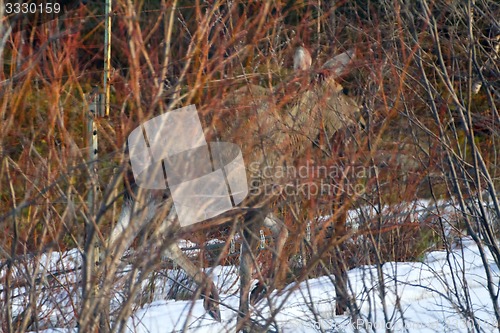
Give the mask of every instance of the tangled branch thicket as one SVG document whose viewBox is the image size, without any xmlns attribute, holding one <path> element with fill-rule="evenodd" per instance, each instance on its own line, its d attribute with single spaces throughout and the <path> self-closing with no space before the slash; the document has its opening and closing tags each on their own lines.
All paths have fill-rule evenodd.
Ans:
<svg viewBox="0 0 500 333">
<path fill-rule="evenodd" d="M 274 113 L 291 110 L 299 94 L 326 79 L 321 65 L 342 51 L 355 50 L 355 57 L 348 71 L 338 78 L 345 92 L 362 106 L 355 125 L 311 139 L 311 147 L 297 158 L 292 141 L 282 159 L 296 158 L 284 173 L 294 170 L 295 179 L 270 210 L 283 220 L 290 234 L 279 262 L 278 274 L 269 280 L 272 238 L 266 239 L 266 249 L 253 251 L 259 268 L 254 277 L 279 292 L 266 294 L 268 302 L 293 293 L 306 280 L 328 277 L 330 289 L 336 291 L 336 310 L 354 322 L 373 313 L 362 310 L 348 273 L 370 265 L 377 287 L 365 285 L 380 300 L 384 323 L 406 317 L 403 307 L 390 312 L 386 302 L 393 297 L 384 263 L 422 261 L 430 251 L 445 251 L 454 282 L 444 279 L 447 300 L 478 333 L 486 326 L 478 317 L 464 276 L 453 270 L 452 253 L 468 238 L 477 246 L 493 319 L 488 329 L 499 329 L 498 280 L 500 222 L 498 148 L 500 129 L 499 107 L 500 5 L 493 0 L 377 1 L 210 1 L 193 3 L 179 0 L 132 1 L 113 1 L 112 34 L 111 114 L 106 118 L 96 118 L 99 147 L 97 164 L 88 161 L 89 137 L 87 130 L 93 87 L 101 85 L 103 73 L 104 6 L 91 2 L 42 25 L 33 26 L 23 20 L 10 22 L 5 10 L 0 8 L 0 222 L 4 232 L 0 234 L 0 332 L 36 331 L 54 327 L 78 327 L 80 331 L 116 332 L 130 329 L 130 317 L 140 308 L 158 299 L 197 299 L 202 291 L 159 255 L 164 244 L 186 238 L 198 245 L 191 259 L 202 268 L 219 265 L 221 293 L 235 293 L 237 274 L 227 272 L 239 261 L 230 241 L 236 235 L 231 223 L 214 229 L 202 228 L 189 233 L 161 234 L 161 216 L 144 228 L 127 251 L 133 232 L 123 237 L 124 258 L 114 258 L 107 242 L 123 201 L 123 183 L 130 187 L 125 143 L 129 132 L 147 120 L 185 105 L 196 104 L 208 139 L 216 140 L 229 125 L 239 124 L 233 142 L 246 142 L 248 122 L 255 122 L 247 110 L 264 96 L 275 104 Z M 293 51 L 302 44 L 311 50 L 314 68 L 298 76 L 292 71 Z M 254 315 L 266 328 L 273 326 L 284 303 L 278 303 L 268 314 L 255 309 Z M 89 191 L 98 187 L 94 203 L 88 204 Z M 99 263 L 93 262 L 94 248 L 99 248 Z M 263 87 L 256 95 L 249 89 L 250 85 Z M 226 328 L 234 330 L 236 312 Z M 92 178 L 97 165 L 98 179 Z"/>
</svg>

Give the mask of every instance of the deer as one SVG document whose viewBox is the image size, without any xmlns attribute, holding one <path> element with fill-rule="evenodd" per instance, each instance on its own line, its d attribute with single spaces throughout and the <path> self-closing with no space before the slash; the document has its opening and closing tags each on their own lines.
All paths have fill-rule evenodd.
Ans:
<svg viewBox="0 0 500 333">
<path fill-rule="evenodd" d="M 321 79 L 311 81 L 311 55 L 306 49 L 299 47 L 294 54 L 294 78 L 291 83 L 277 89 L 268 88 L 253 84 L 247 83 L 224 98 L 222 111 L 212 117 L 212 123 L 209 135 L 221 140 L 234 143 L 241 147 L 251 189 L 246 199 L 236 208 L 219 216 L 195 225 L 197 229 L 212 228 L 231 223 L 242 237 L 239 268 L 240 288 L 240 301 L 238 311 L 237 331 L 248 332 L 262 330 L 250 320 L 250 293 L 253 271 L 256 265 L 252 252 L 259 240 L 258 231 L 265 226 L 271 230 L 274 241 L 273 262 L 278 262 L 289 233 L 284 223 L 271 207 L 282 197 L 277 190 L 285 181 L 276 175 L 264 176 L 263 171 L 282 165 L 290 165 L 312 148 L 323 149 L 316 139 L 321 135 L 329 137 L 344 128 L 355 126 L 360 108 L 354 100 L 343 93 L 343 89 L 337 79 L 347 68 L 355 56 L 354 51 L 348 51 L 334 57 L 325 63 L 321 69 Z M 184 254 L 174 240 L 192 231 L 192 228 L 180 228 L 171 200 L 163 191 L 148 191 L 135 187 L 133 179 L 128 179 L 126 193 L 120 215 L 108 242 L 109 246 L 121 249 L 114 252 L 118 257 L 129 246 L 140 230 L 154 221 L 161 221 L 157 232 L 168 240 L 162 247 L 162 255 L 169 258 L 187 273 L 200 288 L 204 301 L 203 305 L 208 314 L 216 320 L 221 321 L 218 290 L 211 279 Z M 276 267 L 271 273 L 271 278 L 278 273 Z"/>
</svg>

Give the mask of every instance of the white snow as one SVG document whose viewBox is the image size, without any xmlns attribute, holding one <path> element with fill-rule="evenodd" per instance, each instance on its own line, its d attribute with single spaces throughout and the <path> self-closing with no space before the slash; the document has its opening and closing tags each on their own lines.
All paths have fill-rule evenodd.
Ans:
<svg viewBox="0 0 500 333">
<path fill-rule="evenodd" d="M 499 294 L 500 272 L 489 251 L 485 246 L 486 266 L 481 257 L 479 248 L 471 238 L 463 238 L 448 251 L 429 251 L 420 262 L 387 262 L 380 267 L 372 266 L 357 267 L 348 272 L 349 288 L 359 309 L 358 319 L 352 322 L 347 315 L 335 316 L 335 292 L 333 276 L 324 276 L 288 285 L 281 293 L 274 292 L 252 308 L 252 319 L 261 323 L 274 316 L 272 326 L 282 332 L 357 332 L 385 332 L 387 326 L 394 332 L 467 332 L 471 331 L 498 332 L 498 326 L 488 285 L 487 270 L 491 273 L 490 290 L 495 295 Z M 127 321 L 125 332 L 145 332 L 152 333 L 184 331 L 193 332 L 235 332 L 239 295 L 238 269 L 233 266 L 218 266 L 206 271 L 214 280 L 221 297 L 221 323 L 216 322 L 204 310 L 202 300 L 175 300 L 167 299 L 174 285 L 173 279 L 186 282 L 184 272 L 175 269 L 164 271 L 156 277 L 154 294 L 150 303 L 138 308 Z M 43 273 L 63 268 L 69 269 L 80 265 L 78 252 L 70 251 L 66 253 L 54 253 L 42 257 L 38 264 Z M 431 218 L 436 214 L 436 206 L 423 200 L 413 203 L 409 214 L 404 215 L 405 208 L 401 206 L 401 222 L 409 216 L 415 221 Z M 58 301 L 63 312 L 65 306 L 74 312 L 69 306 L 75 296 L 68 294 L 75 291 L 61 289 L 61 294 L 52 301 L 45 304 L 46 311 Z M 375 208 L 349 213 L 352 225 L 358 223 L 361 215 L 369 218 L 377 214 Z M 455 206 L 443 204 L 440 208 L 440 219 L 454 220 Z M 183 240 L 180 245 L 193 251 L 192 255 L 197 254 L 196 245 Z M 21 297 L 19 301 L 14 301 L 14 314 L 22 308 L 25 299 Z M 73 328 L 54 329 L 45 331 L 45 333 L 74 332 Z M 73 281 L 74 275 L 69 274 L 60 280 Z M 14 294 L 22 294 L 25 290 L 19 287 Z M 120 306 L 120 298 L 115 298 L 116 306 Z M 384 206 L 383 210 L 394 212 L 394 207 L 390 210 Z M 325 220 L 329 217 L 320 217 L 317 221 Z M 48 321 L 55 324 L 57 318 Z M 465 319 L 464 313 L 472 314 Z"/>
<path fill-rule="evenodd" d="M 387 326 L 398 332 L 406 330 L 410 332 L 467 332 L 473 323 L 470 318 L 463 318 L 460 314 L 460 304 L 466 306 L 464 287 L 466 285 L 470 295 L 469 306 L 479 326 L 484 332 L 497 331 L 492 302 L 487 289 L 486 277 L 477 246 L 469 239 L 464 239 L 462 248 L 457 248 L 448 254 L 442 250 L 428 253 L 422 262 L 387 262 L 382 267 L 385 290 L 386 313 L 389 319 Z M 348 274 L 353 294 L 360 309 L 360 318 L 352 323 L 347 316 L 334 316 L 335 290 L 331 278 L 325 276 L 290 285 L 279 294 L 273 293 L 269 298 L 270 302 L 264 300 L 254 308 L 256 314 L 254 318 L 269 318 L 273 309 L 280 308 L 275 320 L 281 332 L 319 332 L 320 326 L 324 331 L 339 332 L 355 332 L 356 328 L 384 332 L 386 327 L 382 307 L 380 282 L 376 266 L 365 266 L 351 270 Z M 223 303 L 229 306 L 221 306 L 222 323 L 217 323 L 205 314 L 201 301 L 157 301 L 137 312 L 129 319 L 128 332 L 161 332 L 182 331 L 183 325 L 191 332 L 230 332 L 234 331 L 238 297 L 223 295 Z M 495 289 L 498 292 L 499 270 L 489 255 L 489 266 L 493 274 Z M 454 282 L 460 287 L 453 289 Z M 219 267 L 215 271 L 224 270 Z"/>
</svg>

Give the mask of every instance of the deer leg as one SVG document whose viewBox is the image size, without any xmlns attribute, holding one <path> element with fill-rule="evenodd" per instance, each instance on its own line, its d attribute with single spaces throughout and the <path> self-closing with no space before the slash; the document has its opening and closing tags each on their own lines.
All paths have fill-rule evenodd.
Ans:
<svg viewBox="0 0 500 333">
<path fill-rule="evenodd" d="M 272 252 L 272 259 L 271 268 L 269 271 L 269 275 L 265 281 L 260 281 L 252 291 L 250 297 L 250 301 L 253 305 L 263 298 L 277 286 L 283 280 L 283 276 L 285 272 L 285 265 L 280 265 L 280 260 L 283 248 L 288 237 L 288 230 L 283 222 L 271 213 L 268 214 L 264 220 L 264 226 L 270 228 L 272 233 L 274 242 L 274 248 Z"/>
<path fill-rule="evenodd" d="M 256 286 L 252 291 L 250 295 L 250 303 L 254 304 L 263 299 L 266 295 L 277 287 L 281 282 L 283 280 L 284 266 L 280 264 L 280 260 L 285 243 L 288 237 L 288 230 L 282 221 L 271 213 L 264 218 L 264 226 L 270 228 L 274 242 L 274 247 L 272 251 L 272 257 L 271 268 L 267 276 L 264 281 L 259 281 Z"/>
<path fill-rule="evenodd" d="M 250 325 L 250 309 L 249 305 L 250 297 L 250 291 L 252 278 L 252 274 L 254 266 L 254 258 L 252 253 L 252 249 L 256 248 L 257 242 L 257 231 L 259 228 L 260 224 L 256 222 L 254 218 L 250 222 L 243 226 L 241 234 L 243 237 L 243 241 L 241 246 L 240 263 L 240 299 L 238 320 L 237 327 L 237 331 L 241 330 L 248 333 Z"/>
<path fill-rule="evenodd" d="M 252 236 L 250 235 L 248 230 L 243 230 L 243 242 L 241 246 L 240 263 L 240 297 L 239 314 L 239 318 L 243 319 L 247 316 L 249 316 L 249 294 L 251 285 L 251 281 L 253 268 L 253 262 L 251 250 L 253 242 L 251 241 Z"/>
<path fill-rule="evenodd" d="M 150 195 L 143 199 L 140 196 L 140 200 L 135 201 L 130 198 L 125 198 L 120 215 L 118 219 L 117 223 L 111 233 L 108 243 L 109 246 L 112 251 L 110 255 L 120 257 L 126 249 L 128 249 L 141 230 L 153 219 L 153 215 L 156 211 L 155 202 Z"/>
<path fill-rule="evenodd" d="M 346 311 L 348 307 L 349 297 L 348 299 L 347 280 L 347 273 L 344 266 L 345 263 L 343 262 L 341 253 L 342 251 L 340 247 L 336 247 L 334 250 L 334 261 L 335 267 L 333 272 L 335 280 L 336 305 L 335 314 L 338 315 L 343 315 Z"/>
<path fill-rule="evenodd" d="M 202 289 L 202 294 L 204 298 L 204 308 L 214 319 L 220 322 L 221 320 L 221 316 L 219 306 L 219 295 L 216 287 L 212 280 L 206 275 L 204 271 L 196 266 L 182 251 L 179 247 L 176 242 L 169 242 L 169 243 L 162 252 L 163 255 L 169 258 L 182 268 Z"/>
<path fill-rule="evenodd" d="M 270 281 L 272 281 L 273 285 L 276 285 L 276 282 L 280 283 L 284 269 L 284 265 L 280 265 L 280 260 L 283 250 L 285 244 L 288 237 L 288 230 L 283 221 L 278 218 L 271 213 L 264 219 L 264 225 L 271 230 L 274 242 L 274 250 L 272 256 L 273 269 L 271 272 Z"/>
<path fill-rule="evenodd" d="M 335 280 L 336 302 L 336 314 L 341 315 L 345 313 L 349 304 L 349 297 L 347 285 L 347 273 L 343 257 L 344 247 L 342 243 L 340 243 L 340 238 L 346 234 L 346 227 L 347 213 L 345 209 L 340 214 L 335 223 L 335 230 L 334 239 L 341 244 L 335 245 L 334 254 L 334 274 Z"/>
</svg>

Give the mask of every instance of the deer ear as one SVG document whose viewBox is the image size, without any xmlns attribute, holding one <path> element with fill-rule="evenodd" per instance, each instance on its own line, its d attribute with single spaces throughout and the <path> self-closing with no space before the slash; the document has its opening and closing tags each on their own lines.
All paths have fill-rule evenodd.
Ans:
<svg viewBox="0 0 500 333">
<path fill-rule="evenodd" d="M 336 56 L 326 62 L 321 68 L 328 70 L 331 76 L 337 77 L 343 74 L 347 67 L 352 61 L 355 57 L 355 50 L 349 50 Z"/>
</svg>

